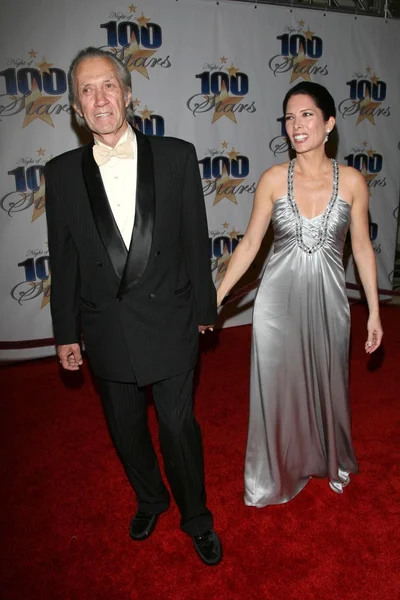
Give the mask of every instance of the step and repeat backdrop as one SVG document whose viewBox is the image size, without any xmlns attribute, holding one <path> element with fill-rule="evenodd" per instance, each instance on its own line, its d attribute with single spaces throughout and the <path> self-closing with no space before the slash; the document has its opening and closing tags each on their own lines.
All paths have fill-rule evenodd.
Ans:
<svg viewBox="0 0 400 600">
<path fill-rule="evenodd" d="M 53 2 L 14 0 L 2 15 L 0 26 L 0 148 L 1 156 L 0 209 L 1 279 L 0 302 L 0 361 L 39 357 L 54 353 L 50 312 L 51 277 L 47 244 L 45 188 L 43 170 L 46 160 L 87 141 L 75 122 L 68 98 L 66 71 L 78 50 L 89 45 L 110 49 L 125 61 L 131 71 L 136 127 L 148 135 L 181 137 L 196 144 L 208 217 L 210 265 L 216 286 L 247 227 L 258 178 L 266 168 L 289 159 L 282 115 L 282 100 L 289 87 L 303 81 L 315 81 L 327 87 L 337 101 L 338 161 L 361 170 L 370 189 L 370 233 L 378 264 L 380 288 L 391 289 L 397 226 L 400 179 L 399 159 L 400 125 L 399 111 L 400 85 L 398 61 L 400 54 L 400 22 L 369 17 L 227 1 L 195 0 L 135 0 L 133 4 L 119 0 Z M 252 294 L 230 307 L 223 326 L 250 323 Z M 249 273 L 246 282 L 258 277 L 268 251 L 267 247 Z M 347 281 L 356 282 L 351 257 L 348 262 Z"/>
</svg>

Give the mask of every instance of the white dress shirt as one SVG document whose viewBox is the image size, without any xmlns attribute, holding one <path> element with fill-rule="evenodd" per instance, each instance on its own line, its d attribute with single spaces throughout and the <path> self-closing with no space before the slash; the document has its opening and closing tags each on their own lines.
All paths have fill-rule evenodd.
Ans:
<svg viewBox="0 0 400 600">
<path fill-rule="evenodd" d="M 124 158 L 112 157 L 103 165 L 99 167 L 103 183 L 113 215 L 127 249 L 129 250 L 134 223 L 135 216 L 136 196 L 137 174 L 137 141 L 132 129 L 128 124 L 128 129 L 122 136 L 118 142 L 117 146 L 126 141 L 131 141 L 134 154 L 133 158 Z M 95 143 L 101 145 L 106 145 L 101 142 L 95 139 Z"/>
</svg>

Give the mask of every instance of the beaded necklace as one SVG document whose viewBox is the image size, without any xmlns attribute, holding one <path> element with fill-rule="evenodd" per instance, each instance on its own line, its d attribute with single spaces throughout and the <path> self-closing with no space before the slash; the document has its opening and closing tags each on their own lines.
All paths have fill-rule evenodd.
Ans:
<svg viewBox="0 0 400 600">
<path fill-rule="evenodd" d="M 296 158 L 290 161 L 288 172 L 288 200 L 295 215 L 296 219 L 296 240 L 299 247 L 305 252 L 310 255 L 316 252 L 325 244 L 328 234 L 328 224 L 330 215 L 338 197 L 339 177 L 339 170 L 337 160 L 331 159 L 333 167 L 333 183 L 332 194 L 326 208 L 321 216 L 321 221 L 317 231 L 315 243 L 309 246 L 304 242 L 303 235 L 303 217 L 300 215 L 297 204 L 294 198 L 293 188 L 294 182 L 294 170 Z"/>
</svg>

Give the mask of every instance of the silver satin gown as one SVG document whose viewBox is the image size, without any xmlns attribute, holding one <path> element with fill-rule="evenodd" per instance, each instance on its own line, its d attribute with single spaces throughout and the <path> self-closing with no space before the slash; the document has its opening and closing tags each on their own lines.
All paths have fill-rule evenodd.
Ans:
<svg viewBox="0 0 400 600">
<path fill-rule="evenodd" d="M 311 477 L 328 477 L 332 489 L 340 494 L 349 481 L 349 474 L 358 472 L 358 467 L 352 444 L 348 390 L 348 361 L 350 314 L 345 285 L 345 276 L 342 259 L 345 239 L 350 221 L 350 205 L 338 196 L 338 164 L 333 160 L 333 192 L 324 213 L 312 219 L 300 216 L 293 194 L 293 179 L 295 159 L 289 165 L 287 195 L 275 201 L 272 217 L 274 232 L 273 254 L 265 270 L 254 305 L 251 361 L 250 416 L 245 468 L 245 504 L 259 507 L 287 502 L 300 492 Z"/>
</svg>

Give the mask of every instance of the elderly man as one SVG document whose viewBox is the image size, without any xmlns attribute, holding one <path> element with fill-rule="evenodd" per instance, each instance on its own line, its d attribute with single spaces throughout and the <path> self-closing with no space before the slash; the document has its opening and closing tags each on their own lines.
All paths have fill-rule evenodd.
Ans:
<svg viewBox="0 0 400 600">
<path fill-rule="evenodd" d="M 95 374 L 110 432 L 138 501 L 138 509 L 129 527 L 132 540 L 146 540 L 152 532 L 161 513 L 168 509 L 170 497 L 161 475 L 147 425 L 145 386 L 151 384 L 159 422 L 159 433 L 166 475 L 181 515 L 181 527 L 193 540 L 196 551 L 206 565 L 216 565 L 222 557 L 221 543 L 213 528 L 212 516 L 206 505 L 201 434 L 193 413 L 193 375 L 198 353 L 198 335 L 211 328 L 216 319 L 216 295 L 210 272 L 207 223 L 196 154 L 193 145 L 178 139 L 147 137 L 132 128 L 128 122 L 131 115 L 131 78 L 127 67 L 112 54 L 95 48 L 86 48 L 75 57 L 69 71 L 70 98 L 80 123 L 91 130 L 94 140 L 89 145 L 63 154 L 47 163 L 45 171 L 48 232 L 52 282 L 51 309 L 58 356 L 63 369 L 78 370 L 82 362 L 80 343 L 82 333 L 90 364 Z"/>
</svg>

